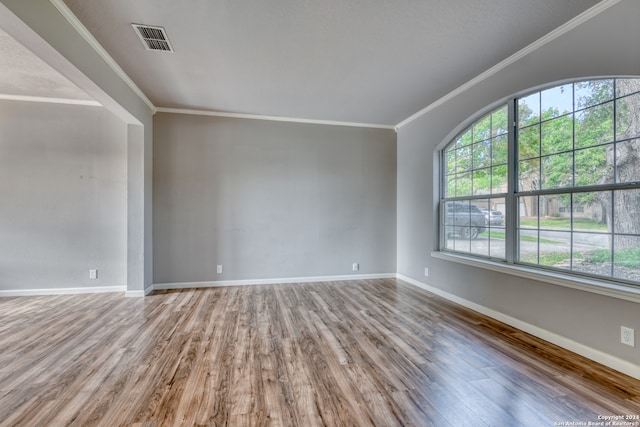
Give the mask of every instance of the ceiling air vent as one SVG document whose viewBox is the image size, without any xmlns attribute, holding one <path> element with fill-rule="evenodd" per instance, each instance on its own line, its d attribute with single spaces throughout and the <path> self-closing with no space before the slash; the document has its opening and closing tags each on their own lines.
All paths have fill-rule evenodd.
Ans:
<svg viewBox="0 0 640 427">
<path fill-rule="evenodd" d="M 169 42 L 169 40 L 163 27 L 143 25 L 139 24 L 132 24 L 137 33 L 147 50 L 157 51 L 174 52 Z"/>
</svg>

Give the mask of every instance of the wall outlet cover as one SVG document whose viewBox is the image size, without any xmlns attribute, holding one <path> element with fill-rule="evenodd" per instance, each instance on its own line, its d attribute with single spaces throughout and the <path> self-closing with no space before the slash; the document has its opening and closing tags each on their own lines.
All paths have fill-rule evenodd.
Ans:
<svg viewBox="0 0 640 427">
<path fill-rule="evenodd" d="M 634 329 L 628 327 L 622 326 L 621 327 L 621 343 L 635 348 L 635 344 Z"/>
</svg>

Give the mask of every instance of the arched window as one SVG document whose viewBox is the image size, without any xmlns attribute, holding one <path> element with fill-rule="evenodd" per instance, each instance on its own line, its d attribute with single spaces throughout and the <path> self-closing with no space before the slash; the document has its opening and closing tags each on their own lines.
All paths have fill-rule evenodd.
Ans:
<svg viewBox="0 0 640 427">
<path fill-rule="evenodd" d="M 640 79 L 610 78 L 567 83 L 512 99 L 472 123 L 441 151 L 441 250 L 494 259 L 509 264 L 520 264 L 573 274 L 593 276 L 640 285 Z"/>
</svg>

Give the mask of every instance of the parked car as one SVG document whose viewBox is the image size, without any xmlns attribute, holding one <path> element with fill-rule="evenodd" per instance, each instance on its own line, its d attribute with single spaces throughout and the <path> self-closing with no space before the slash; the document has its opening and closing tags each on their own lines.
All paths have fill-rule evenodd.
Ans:
<svg viewBox="0 0 640 427">
<path fill-rule="evenodd" d="M 503 215 L 501 211 L 482 209 L 481 211 L 485 216 L 485 221 L 487 225 L 499 225 L 499 226 L 504 224 L 504 220 Z"/>
<path fill-rule="evenodd" d="M 473 204 L 461 202 L 448 202 L 446 205 L 446 216 L 445 225 L 447 237 L 461 237 L 467 239 L 476 239 L 486 228 L 486 219 L 484 214 Z"/>
</svg>

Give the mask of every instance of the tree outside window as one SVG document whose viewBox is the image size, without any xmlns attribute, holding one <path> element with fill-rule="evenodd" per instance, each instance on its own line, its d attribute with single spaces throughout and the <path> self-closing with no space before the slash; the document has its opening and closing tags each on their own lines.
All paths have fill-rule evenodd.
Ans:
<svg viewBox="0 0 640 427">
<path fill-rule="evenodd" d="M 473 226 L 473 215 L 453 216 L 441 210 L 442 249 L 523 264 L 640 284 L 640 79 L 620 79 L 608 78 L 563 84 L 515 99 L 475 121 L 443 150 L 442 175 L 443 179 L 442 206 L 452 203 L 466 203 L 482 212 L 498 210 L 512 227 L 492 225 L 489 215 L 478 233 L 464 232 Z M 512 239 L 514 254 L 507 254 L 505 242 Z M 513 169 L 514 182 L 510 189 L 507 183 L 509 169 Z M 513 110 L 514 124 L 508 127 L 509 108 Z M 510 134 L 513 153 L 510 162 L 508 154 Z M 516 206 L 512 213 L 505 210 L 509 204 Z"/>
</svg>

